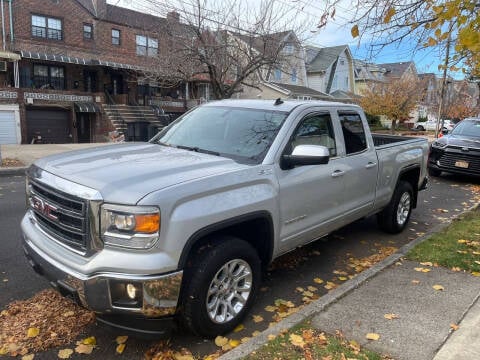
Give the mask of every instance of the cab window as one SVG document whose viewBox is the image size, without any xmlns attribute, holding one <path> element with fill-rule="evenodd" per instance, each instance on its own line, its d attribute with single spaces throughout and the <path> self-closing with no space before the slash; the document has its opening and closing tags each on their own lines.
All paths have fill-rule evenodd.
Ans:
<svg viewBox="0 0 480 360">
<path fill-rule="evenodd" d="M 358 113 L 350 112 L 339 112 L 339 117 L 343 133 L 346 150 L 347 155 L 353 154 L 361 152 L 367 148 L 367 143 L 364 129 L 361 117 Z"/>
<path fill-rule="evenodd" d="M 337 155 L 337 150 L 331 118 L 329 113 L 324 113 L 322 114 L 309 115 L 300 122 L 291 139 L 287 153 L 291 153 L 296 146 L 301 145 L 321 145 L 327 147 L 331 158 Z"/>
</svg>

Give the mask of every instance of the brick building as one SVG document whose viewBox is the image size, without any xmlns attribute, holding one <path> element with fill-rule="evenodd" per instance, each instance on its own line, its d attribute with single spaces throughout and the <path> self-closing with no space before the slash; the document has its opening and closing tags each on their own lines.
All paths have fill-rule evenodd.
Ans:
<svg viewBox="0 0 480 360">
<path fill-rule="evenodd" d="M 36 141 L 53 143 L 106 141 L 109 132 L 116 129 L 135 139 L 147 129 L 146 124 L 158 126 L 158 110 L 149 105 L 157 105 L 167 111 L 180 113 L 196 103 L 195 98 L 205 97 L 206 81 L 182 83 L 175 87 L 162 88 L 156 80 L 144 74 L 150 73 L 151 60 L 159 53 L 168 49 L 169 39 L 160 35 L 175 27 L 183 31 L 177 13 L 169 13 L 165 19 L 109 4 L 104 0 L 3 0 L 2 36 L 0 42 L 0 143 L 30 143 Z"/>
</svg>

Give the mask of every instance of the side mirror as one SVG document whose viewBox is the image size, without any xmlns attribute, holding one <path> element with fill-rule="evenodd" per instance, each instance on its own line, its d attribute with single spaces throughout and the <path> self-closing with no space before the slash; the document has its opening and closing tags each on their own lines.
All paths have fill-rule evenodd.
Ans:
<svg viewBox="0 0 480 360">
<path fill-rule="evenodd" d="M 281 159 L 281 165 L 280 163 L 282 169 L 290 169 L 296 166 L 314 165 L 327 164 L 329 160 L 329 151 L 327 147 L 318 145 L 297 145 L 293 150 L 291 155 L 283 155 Z"/>
</svg>

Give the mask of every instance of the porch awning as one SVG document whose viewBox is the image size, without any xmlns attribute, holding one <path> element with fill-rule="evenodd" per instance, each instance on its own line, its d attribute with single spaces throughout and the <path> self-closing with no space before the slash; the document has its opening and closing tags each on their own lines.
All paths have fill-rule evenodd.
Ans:
<svg viewBox="0 0 480 360">
<path fill-rule="evenodd" d="M 20 60 L 21 58 L 22 57 L 18 54 L 13 52 L 7 51 L 0 51 L 0 57 L 1 59 L 16 60 Z"/>
<path fill-rule="evenodd" d="M 73 57 L 61 55 L 56 55 L 52 54 L 42 53 L 26 51 L 20 51 L 21 58 L 27 58 L 40 60 L 53 61 L 67 63 L 83 65 L 90 65 L 91 61 L 83 58 Z"/>
<path fill-rule="evenodd" d="M 91 64 L 94 65 L 106 66 L 109 67 L 121 69 L 136 70 L 142 70 L 139 66 L 128 64 L 114 62 L 96 59 L 92 59 Z"/>
<path fill-rule="evenodd" d="M 74 102 L 75 112 L 91 113 L 100 112 L 100 110 L 96 103 L 90 102 Z"/>
</svg>

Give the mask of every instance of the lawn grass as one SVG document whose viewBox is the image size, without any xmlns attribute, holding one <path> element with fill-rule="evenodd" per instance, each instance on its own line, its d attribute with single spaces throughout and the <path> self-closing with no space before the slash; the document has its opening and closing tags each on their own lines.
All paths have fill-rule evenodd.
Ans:
<svg viewBox="0 0 480 360">
<path fill-rule="evenodd" d="M 333 360 L 351 359 L 366 360 L 380 360 L 388 358 L 371 351 L 362 348 L 355 342 L 346 340 L 340 334 L 334 335 L 328 335 L 316 329 L 312 328 L 308 320 L 269 341 L 266 345 L 249 355 L 243 360 L 290 360 L 313 359 L 321 359 L 325 358 Z M 291 335 L 298 336 L 296 339 Z"/>
<path fill-rule="evenodd" d="M 407 258 L 411 260 L 423 262 L 431 262 L 449 268 L 461 269 L 472 273 L 477 276 L 480 275 L 480 210 L 475 210 L 466 214 L 454 221 L 444 230 L 431 236 L 430 238 L 416 246 L 407 254 Z"/>
</svg>

